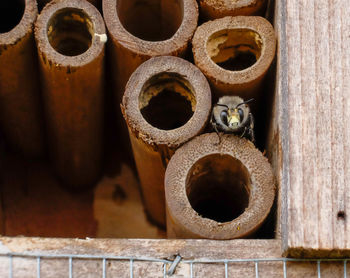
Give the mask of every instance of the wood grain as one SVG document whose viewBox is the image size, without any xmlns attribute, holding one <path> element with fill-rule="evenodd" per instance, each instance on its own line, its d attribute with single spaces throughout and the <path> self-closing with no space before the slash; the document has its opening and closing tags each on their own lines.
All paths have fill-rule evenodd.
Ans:
<svg viewBox="0 0 350 278">
<path fill-rule="evenodd" d="M 84 254 L 143 257 L 173 260 L 176 254 L 180 254 L 184 260 L 195 259 L 228 259 L 241 258 L 249 259 L 270 258 L 280 258 L 281 250 L 281 242 L 277 240 L 242 240 L 222 241 L 200 240 L 170 240 L 104 239 L 52 239 L 21 237 L 14 238 L 0 237 L 0 277 L 8 277 L 10 266 L 9 258 L 3 255 L 9 252 L 45 254 Z M 72 263 L 72 269 L 73 277 L 102 277 L 102 261 L 95 259 L 90 260 L 74 259 Z M 40 268 L 40 277 L 68 277 L 69 265 L 67 259 L 52 259 L 42 258 Z M 13 277 L 37 277 L 37 258 L 24 258 L 14 256 L 12 263 Z M 313 262 L 288 262 L 286 265 L 287 277 L 317 277 L 317 264 Z M 133 277 L 163 277 L 163 263 L 157 263 L 135 260 L 134 265 Z M 194 263 L 193 268 L 193 277 L 225 277 L 224 263 Z M 256 274 L 253 262 L 228 263 L 228 277 L 240 277 L 255 278 Z M 106 260 L 106 277 L 130 277 L 130 265 L 128 260 L 121 261 L 113 260 Z M 259 262 L 259 277 L 267 277 L 272 278 L 283 277 L 283 262 Z M 344 277 L 343 263 L 323 263 L 321 265 L 321 277 Z M 185 277 L 190 277 L 190 266 L 186 263 L 180 262 L 173 276 L 174 278 Z M 346 275 L 350 275 L 349 267 Z"/>
<path fill-rule="evenodd" d="M 163 258 L 172 260 L 176 254 L 180 254 L 184 259 L 213 259 L 236 258 L 280 258 L 280 241 L 272 240 L 241 240 L 229 241 L 230 248 L 227 248 L 228 241 L 192 240 L 165 240 L 111 239 L 52 239 L 21 237 L 14 238 L 2 237 L 0 241 L 0 254 L 4 254 L 8 252 L 58 254 L 101 254 L 105 255 L 142 257 L 163 259 Z M 102 271 L 101 260 L 73 260 L 73 277 L 102 277 Z M 68 260 L 58 259 L 42 259 L 41 266 L 41 277 L 68 277 Z M 140 261 L 134 261 L 134 277 L 163 277 L 163 264 Z M 13 260 L 13 269 L 14 277 L 36 277 L 36 260 L 28 258 L 24 259 L 16 257 Z M 224 264 L 209 264 L 199 263 L 194 265 L 193 270 L 194 277 L 224 277 Z M 116 261 L 108 260 L 106 265 L 107 277 L 130 277 L 129 261 Z M 254 263 L 238 263 L 229 265 L 229 277 L 255 277 Z M 272 274 L 264 277 L 281 277 L 283 268 L 281 262 L 274 263 L 263 263 L 260 268 L 261 274 L 265 273 Z M 190 269 L 188 264 L 180 263 L 173 277 L 190 277 Z M 0 277 L 7 277 L 9 270 L 9 259 L 5 256 L 0 256 Z"/>
<path fill-rule="evenodd" d="M 307 1 L 293 0 L 280 1 L 276 19 L 279 23 L 277 27 L 280 44 L 277 108 L 278 112 L 276 128 L 282 134 L 280 140 L 283 156 L 280 168 L 282 172 L 280 176 L 282 197 L 282 234 L 283 250 L 286 255 L 299 257 L 332 256 L 344 256 L 350 254 L 350 228 L 347 214 L 350 197 L 348 180 L 350 176 L 349 160 L 350 156 L 350 136 L 347 121 L 350 115 L 350 102 L 346 95 L 349 90 L 350 46 L 349 32 L 350 22 L 350 10 L 346 1 L 338 0 Z"/>
</svg>

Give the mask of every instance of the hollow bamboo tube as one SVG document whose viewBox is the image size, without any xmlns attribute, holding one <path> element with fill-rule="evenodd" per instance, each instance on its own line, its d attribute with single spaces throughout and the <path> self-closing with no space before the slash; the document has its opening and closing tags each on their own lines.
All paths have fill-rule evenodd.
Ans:
<svg viewBox="0 0 350 278">
<path fill-rule="evenodd" d="M 5 1 L 1 3 L 0 14 L 0 119 L 3 130 L 7 140 L 14 149 L 28 156 L 33 157 L 39 156 L 43 154 L 44 148 L 43 129 L 42 114 L 40 108 L 40 100 L 37 58 L 34 39 L 33 28 L 37 15 L 37 5 L 35 0 L 26 0 L 24 1 Z"/>
<path fill-rule="evenodd" d="M 131 75 L 136 69 L 141 64 L 152 57 L 169 55 L 183 57 L 189 52 L 189 45 L 197 26 L 198 18 L 198 8 L 196 0 L 150 0 L 146 1 L 140 0 L 103 0 L 103 12 L 110 39 L 109 46 L 112 68 L 112 72 L 114 77 L 115 97 L 118 106 L 123 95 L 126 84 Z"/>
<path fill-rule="evenodd" d="M 230 239 L 246 237 L 253 234 L 260 226 L 269 213 L 273 203 L 275 194 L 275 184 L 271 167 L 266 158 L 254 146 L 250 141 L 231 135 L 222 135 L 220 140 L 216 133 L 198 136 L 177 150 L 169 162 L 165 176 L 165 188 L 167 215 L 167 233 L 169 238 L 195 238 Z"/>
<path fill-rule="evenodd" d="M 58 174 L 64 182 L 74 187 L 90 185 L 96 181 L 99 176 L 101 167 L 103 116 L 104 64 L 104 45 L 106 37 L 103 19 L 96 8 L 88 2 L 79 0 L 62 0 L 49 2 L 40 14 L 36 23 L 35 35 L 37 43 L 42 77 L 43 96 L 47 122 L 47 127 L 49 138 L 49 147 L 55 168 Z"/>
<path fill-rule="evenodd" d="M 205 21 L 210 20 L 221 18 L 227 16 L 237 16 L 244 15 L 242 16 L 259 15 L 263 15 L 267 5 L 268 0 L 240 0 L 236 1 L 220 0 L 199 0 L 200 12 L 201 16 Z"/>
<path fill-rule="evenodd" d="M 205 23 L 198 28 L 193 39 L 193 50 L 195 63 L 205 75 L 208 79 L 211 86 L 213 95 L 218 98 L 224 95 L 237 95 L 244 99 L 254 98 L 259 101 L 261 95 L 261 88 L 262 82 L 275 56 L 276 42 L 274 31 L 272 26 L 266 19 L 259 17 L 238 16 L 236 17 L 226 17 Z"/>
<path fill-rule="evenodd" d="M 192 64 L 180 58 L 167 56 L 153 58 L 142 64 L 132 75 L 127 85 L 122 104 L 122 111 L 129 129 L 130 139 L 139 176 L 146 209 L 151 220 L 160 225 L 165 226 L 164 174 L 167 163 L 175 150 L 184 143 L 200 133 L 206 125 L 209 116 L 211 105 L 211 95 L 209 85 L 203 74 Z"/>
<path fill-rule="evenodd" d="M 101 4 L 101 1 L 103 0 L 86 0 L 89 2 L 95 6 L 95 7 L 100 8 Z M 52 1 L 53 0 L 38 0 L 38 5 L 42 8 L 48 3 Z"/>
</svg>

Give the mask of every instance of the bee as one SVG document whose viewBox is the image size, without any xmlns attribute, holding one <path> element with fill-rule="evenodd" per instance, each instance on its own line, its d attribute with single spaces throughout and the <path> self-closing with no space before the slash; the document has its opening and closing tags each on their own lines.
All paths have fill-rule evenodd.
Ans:
<svg viewBox="0 0 350 278">
<path fill-rule="evenodd" d="M 224 96 L 219 99 L 218 103 L 215 104 L 213 108 L 210 122 L 213 128 L 218 135 L 220 132 L 238 135 L 238 136 L 247 138 L 255 144 L 254 125 L 254 119 L 249 107 L 250 106 L 246 105 L 255 99 L 250 99 L 244 102 L 243 99 L 237 96 Z"/>
</svg>

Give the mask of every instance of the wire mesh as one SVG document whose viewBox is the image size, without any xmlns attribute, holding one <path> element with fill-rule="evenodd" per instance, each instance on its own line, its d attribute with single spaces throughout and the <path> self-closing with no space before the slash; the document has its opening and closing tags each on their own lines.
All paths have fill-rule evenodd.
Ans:
<svg viewBox="0 0 350 278">
<path fill-rule="evenodd" d="M 224 268 L 224 277 L 229 278 L 229 264 L 236 263 L 250 263 L 255 270 L 255 277 L 260 278 L 259 273 L 259 264 L 265 262 L 279 262 L 283 263 L 283 277 L 288 278 L 287 271 L 287 262 L 316 262 L 317 266 L 317 277 L 322 278 L 321 267 L 321 262 L 342 262 L 344 270 L 344 278 L 347 278 L 347 263 L 349 259 L 303 259 L 281 258 L 267 258 L 245 259 L 199 259 L 187 260 L 183 259 L 178 254 L 174 260 L 169 260 L 153 258 L 125 256 L 110 256 L 82 254 L 49 254 L 19 253 L 8 253 L 4 254 L 0 254 L 0 257 L 8 257 L 9 261 L 9 278 L 14 278 L 13 265 L 13 260 L 15 257 L 26 258 L 36 258 L 37 262 L 37 278 L 41 278 L 41 263 L 42 259 L 68 259 L 68 277 L 73 278 L 73 261 L 78 259 L 81 260 L 101 260 L 102 264 L 101 275 L 102 278 L 107 278 L 107 270 L 106 265 L 107 261 L 129 261 L 130 273 L 130 278 L 134 277 L 134 261 L 143 262 L 163 263 L 163 277 L 170 277 L 175 273 L 176 269 L 179 264 L 188 264 L 190 271 L 190 278 L 194 278 L 193 264 L 222 264 Z"/>
</svg>

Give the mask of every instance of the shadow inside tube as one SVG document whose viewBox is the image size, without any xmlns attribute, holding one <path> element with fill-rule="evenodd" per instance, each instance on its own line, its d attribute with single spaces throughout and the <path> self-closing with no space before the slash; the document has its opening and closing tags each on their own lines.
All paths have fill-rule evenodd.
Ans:
<svg viewBox="0 0 350 278">
<path fill-rule="evenodd" d="M 16 26 L 19 24 L 23 16 L 25 8 L 25 1 L 23 0 L 8 0 L 4 1 L 1 1 L 0 8 L 0 33 L 5 33 L 10 31 Z"/>
</svg>

